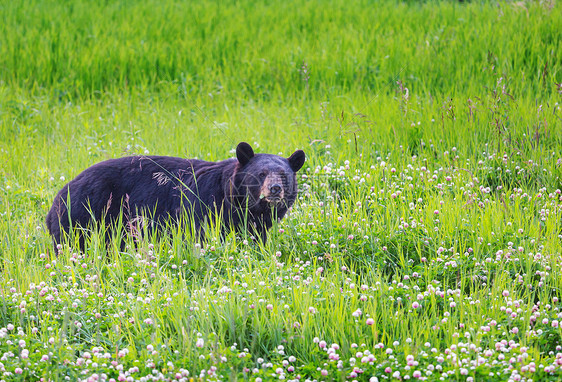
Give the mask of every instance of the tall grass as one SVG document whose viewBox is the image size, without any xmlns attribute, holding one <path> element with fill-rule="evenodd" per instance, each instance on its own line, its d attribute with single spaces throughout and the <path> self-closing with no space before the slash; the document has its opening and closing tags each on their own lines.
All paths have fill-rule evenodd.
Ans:
<svg viewBox="0 0 562 382">
<path fill-rule="evenodd" d="M 15 1 L 3 4 L 0 26 L 0 76 L 5 83 L 30 89 L 47 88 L 58 92 L 60 97 L 89 96 L 134 87 L 157 89 L 162 82 L 174 82 L 187 97 L 196 94 L 218 93 L 227 98 L 301 100 L 306 93 L 315 100 L 318 95 L 325 99 L 356 92 L 368 95 L 388 89 L 387 83 L 397 78 L 408 82 L 410 90 L 418 94 L 451 95 L 481 91 L 481 85 L 494 86 L 487 73 L 493 70 L 500 74 L 506 73 L 513 84 L 514 95 L 550 94 L 560 69 L 562 33 L 558 27 L 562 22 L 562 16 L 556 7 L 536 2 L 516 3 L 475 2 L 470 4 L 451 2 L 428 2 L 412 3 L 359 1 L 350 3 L 341 1 L 273 2 L 257 4 L 251 1 L 221 2 L 129 1 L 100 3 L 89 1 Z M 310 68 L 310 79 L 304 84 L 300 73 L 303 62 Z"/>
<path fill-rule="evenodd" d="M 426 378 L 430 380 L 556 380 L 562 361 L 560 322 L 562 203 L 561 26 L 560 5 L 548 2 L 396 2 L 392 1 L 224 2 L 163 2 L 17 1 L 0 3 L 0 342 L 2 379 L 120 379 L 284 379 L 351 380 Z M 103 231 L 90 234 L 86 253 L 78 253 L 73 237 L 56 258 L 43 221 L 56 192 L 83 169 L 103 159 L 134 154 L 157 154 L 218 160 L 233 156 L 238 141 L 249 141 L 256 151 L 285 155 L 304 148 L 308 159 L 299 177 L 299 198 L 290 215 L 272 229 L 265 248 L 243 236 L 211 234 L 204 244 L 186 240 L 179 227 L 170 227 L 171 236 L 127 238 L 124 252 L 117 243 L 106 247 Z"/>
</svg>

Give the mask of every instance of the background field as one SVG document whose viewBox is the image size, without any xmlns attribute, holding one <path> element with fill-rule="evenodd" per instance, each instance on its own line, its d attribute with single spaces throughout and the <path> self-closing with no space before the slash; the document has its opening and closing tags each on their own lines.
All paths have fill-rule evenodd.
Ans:
<svg viewBox="0 0 562 382">
<path fill-rule="evenodd" d="M 252 1 L 191 2 L 147 1 L 10 1 L 0 5 L 0 380 L 62 380 L 241 379 L 392 380 L 425 378 L 429 380 L 556 380 L 561 376 L 562 198 L 562 8 L 554 2 L 521 2 L 269 1 L 256 4 Z M 63 255 L 55 258 L 43 220 L 57 191 L 83 169 L 103 159 L 145 153 L 219 160 L 232 156 L 238 141 L 250 142 L 256 151 L 287 155 L 301 147 L 308 157 L 299 179 L 300 197 L 289 216 L 273 229 L 265 248 L 232 236 L 197 245 L 183 241 L 177 231 L 172 240 L 145 240 L 135 247 L 131 237 L 126 252 L 106 248 L 95 234 L 85 255 L 65 246 Z"/>
</svg>

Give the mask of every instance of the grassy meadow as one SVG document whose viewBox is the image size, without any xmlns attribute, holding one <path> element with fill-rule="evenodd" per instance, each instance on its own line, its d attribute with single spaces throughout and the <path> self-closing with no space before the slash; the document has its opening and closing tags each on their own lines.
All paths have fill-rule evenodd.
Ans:
<svg viewBox="0 0 562 382">
<path fill-rule="evenodd" d="M 554 381 L 562 379 L 562 110 L 562 7 L 555 1 L 486 2 L 380 1 L 206 1 L 146 0 L 92 1 L 17 0 L 0 2 L 0 381 L 300 380 L 338 381 Z M 308 159 L 298 176 L 300 195 L 290 214 L 272 229 L 265 247 L 243 236 L 211 234 L 203 244 L 188 240 L 174 227 L 171 237 L 126 238 L 127 248 L 105 247 L 103 234 L 93 232 L 83 254 L 70 241 L 56 257 L 44 221 L 57 190 L 87 167 L 105 159 L 136 154 L 153 154 L 217 160 L 229 158 L 240 140 L 251 143 L 255 151 L 289 156 L 295 149 L 304 149 Z"/>
</svg>

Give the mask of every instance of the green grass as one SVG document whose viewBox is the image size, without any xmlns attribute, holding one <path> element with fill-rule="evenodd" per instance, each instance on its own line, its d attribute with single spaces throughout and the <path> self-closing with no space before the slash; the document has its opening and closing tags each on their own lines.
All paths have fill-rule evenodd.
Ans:
<svg viewBox="0 0 562 382">
<path fill-rule="evenodd" d="M 554 2 L 433 2 L 357 1 L 181 2 L 165 1 L 107 1 L 16 1 L 0 3 L 0 354 L 0 379 L 13 380 L 112 379 L 269 379 L 352 380 L 424 378 L 428 380 L 558 380 L 562 362 L 561 315 L 562 209 L 562 45 L 562 9 Z M 127 237 L 127 250 L 104 246 L 103 233 L 93 233 L 84 255 L 65 245 L 62 256 L 54 257 L 44 219 L 58 189 L 88 166 L 108 158 L 145 153 L 217 160 L 231 157 L 238 141 L 249 141 L 256 151 L 287 155 L 300 147 L 308 157 L 299 179 L 300 196 L 290 215 L 271 231 L 266 247 L 246 243 L 242 237 L 212 235 L 203 245 L 184 241 L 176 228 L 170 238 L 144 238 L 140 244 Z"/>
</svg>

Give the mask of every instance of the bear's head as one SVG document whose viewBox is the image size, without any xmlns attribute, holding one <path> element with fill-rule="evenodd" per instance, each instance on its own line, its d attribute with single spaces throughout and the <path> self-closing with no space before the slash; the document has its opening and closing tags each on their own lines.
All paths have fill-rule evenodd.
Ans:
<svg viewBox="0 0 562 382">
<path fill-rule="evenodd" d="M 242 142 L 237 146 L 236 153 L 238 164 L 232 183 L 231 196 L 236 199 L 239 206 L 245 207 L 255 215 L 270 210 L 274 207 L 281 211 L 285 211 L 292 206 L 297 196 L 297 187 L 296 172 L 300 170 L 305 160 L 305 153 L 301 150 L 297 150 L 288 158 L 270 154 L 255 154 L 251 146 L 247 142 Z"/>
</svg>

